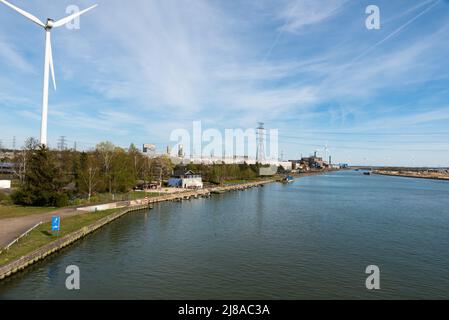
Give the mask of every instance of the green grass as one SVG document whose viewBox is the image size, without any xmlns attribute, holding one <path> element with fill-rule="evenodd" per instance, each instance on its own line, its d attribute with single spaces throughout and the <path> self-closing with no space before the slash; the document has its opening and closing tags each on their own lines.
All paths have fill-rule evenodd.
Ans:
<svg viewBox="0 0 449 320">
<path fill-rule="evenodd" d="M 112 195 L 108 193 L 104 194 L 98 194 L 93 197 L 91 202 L 88 202 L 87 199 L 78 199 L 73 202 L 72 205 L 79 206 L 86 205 L 94 205 L 107 203 L 117 201 L 128 201 L 142 199 L 146 197 L 156 197 L 161 194 L 157 192 L 144 193 L 146 192 L 136 192 L 134 191 L 129 193 L 117 194 L 114 195 L 114 200 L 112 199 Z M 12 218 L 29 216 L 36 214 L 49 213 L 59 209 L 58 208 L 50 207 L 31 207 L 7 204 L 0 204 L 0 219 Z"/>
<path fill-rule="evenodd" d="M 46 213 L 51 212 L 57 209 L 58 208 L 46 207 L 28 207 L 12 205 L 0 205 L 0 219 L 11 218 L 28 216 L 30 215 Z"/>
<path fill-rule="evenodd" d="M 12 246 L 8 251 L 5 251 L 0 254 L 0 266 L 11 262 L 37 249 L 71 233 L 79 230 L 119 210 L 120 209 L 114 209 L 105 211 L 93 213 L 86 213 L 63 219 L 61 219 L 61 230 L 57 236 L 51 232 L 51 222 L 45 223 L 34 230 L 27 236 L 23 238 L 17 243 Z"/>
</svg>

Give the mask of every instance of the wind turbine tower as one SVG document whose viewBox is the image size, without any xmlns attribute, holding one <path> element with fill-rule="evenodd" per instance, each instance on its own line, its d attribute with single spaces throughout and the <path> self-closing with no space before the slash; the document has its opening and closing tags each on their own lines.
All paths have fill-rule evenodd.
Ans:
<svg viewBox="0 0 449 320">
<path fill-rule="evenodd" d="M 95 5 L 66 17 L 57 21 L 49 18 L 45 24 L 39 19 L 33 15 L 19 8 L 5 0 L 0 0 L 3 3 L 41 27 L 45 30 L 45 47 L 44 70 L 43 96 L 42 99 L 42 119 L 41 126 L 40 143 L 43 145 L 47 145 L 47 126 L 48 112 L 49 78 L 50 70 L 52 76 L 54 89 L 56 90 L 56 84 L 51 42 L 51 29 L 61 27 L 72 21 L 81 15 L 89 11 L 98 5 Z"/>
</svg>

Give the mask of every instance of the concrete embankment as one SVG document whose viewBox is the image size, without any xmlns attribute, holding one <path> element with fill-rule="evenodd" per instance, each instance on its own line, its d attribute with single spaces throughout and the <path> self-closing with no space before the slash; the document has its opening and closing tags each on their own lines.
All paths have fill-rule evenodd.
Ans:
<svg viewBox="0 0 449 320">
<path fill-rule="evenodd" d="M 0 280 L 4 279 L 14 274 L 39 261 L 44 259 L 48 256 L 55 253 L 93 232 L 115 220 L 132 211 L 142 210 L 148 208 L 148 206 L 137 206 L 132 208 L 128 208 L 116 213 L 114 213 L 104 218 L 99 220 L 94 223 L 68 235 L 54 242 L 48 244 L 4 266 L 0 267 Z"/>
<path fill-rule="evenodd" d="M 376 170 L 372 173 L 379 175 L 391 176 L 409 178 L 425 179 L 449 181 L 449 176 L 445 175 L 438 175 L 424 174 L 420 174 L 413 172 L 400 172 L 380 171 Z"/>
<path fill-rule="evenodd" d="M 208 196 L 212 193 L 222 193 L 237 190 L 244 190 L 250 188 L 257 187 L 269 183 L 275 182 L 273 179 L 267 181 L 263 181 L 237 185 L 200 190 L 189 191 L 150 198 L 146 200 L 137 200 L 126 203 L 127 206 L 118 212 L 112 214 L 97 221 L 92 224 L 44 246 L 10 263 L 0 267 L 0 281 L 20 271 L 74 243 L 115 220 L 116 220 L 133 211 L 147 210 L 152 204 L 170 201 L 176 201 Z M 86 211 L 92 211 L 90 209 Z"/>
</svg>

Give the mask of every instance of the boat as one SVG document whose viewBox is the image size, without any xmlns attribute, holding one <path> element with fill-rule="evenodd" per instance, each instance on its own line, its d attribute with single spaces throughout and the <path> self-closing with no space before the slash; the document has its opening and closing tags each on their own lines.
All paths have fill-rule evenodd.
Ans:
<svg viewBox="0 0 449 320">
<path fill-rule="evenodd" d="M 282 181 L 282 182 L 287 183 L 292 183 L 294 182 L 294 178 L 291 176 L 286 176 Z"/>
</svg>

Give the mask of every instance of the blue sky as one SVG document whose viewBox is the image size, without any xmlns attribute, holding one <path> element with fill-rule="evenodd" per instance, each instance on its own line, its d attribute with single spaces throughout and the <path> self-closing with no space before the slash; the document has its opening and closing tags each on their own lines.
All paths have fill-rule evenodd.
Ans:
<svg viewBox="0 0 449 320">
<path fill-rule="evenodd" d="M 286 158 L 297 158 L 317 150 L 322 154 L 324 145 L 328 145 L 334 161 L 364 164 L 449 166 L 449 0 L 394 1 L 332 0 L 231 0 L 139 0 L 127 1 L 109 0 L 9 1 L 43 19 L 64 17 L 67 5 L 76 4 L 82 9 L 96 3 L 100 6 L 82 17 L 80 30 L 55 29 L 52 34 L 54 57 L 58 90 L 50 92 L 49 123 L 49 143 L 55 147 L 59 136 L 66 136 L 70 146 L 76 140 L 79 147 L 90 148 L 100 141 L 109 140 L 119 145 L 154 143 L 161 149 L 168 144 L 171 130 L 182 128 L 190 129 L 193 121 L 202 121 L 204 128 L 252 128 L 261 120 L 269 128 L 279 128 L 281 150 Z M 40 123 L 44 33 L 40 28 L 0 3 L 0 138 L 7 147 L 15 135 L 19 143 L 29 136 L 39 137 Z M 380 7 L 381 30 L 367 30 L 365 8 L 372 3 Z"/>
</svg>

